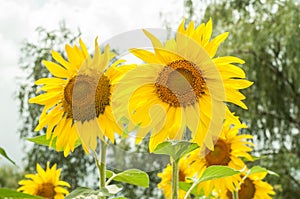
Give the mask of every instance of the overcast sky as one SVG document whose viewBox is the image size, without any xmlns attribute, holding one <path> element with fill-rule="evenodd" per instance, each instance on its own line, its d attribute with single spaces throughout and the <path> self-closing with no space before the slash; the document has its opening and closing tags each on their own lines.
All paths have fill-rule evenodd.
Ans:
<svg viewBox="0 0 300 199">
<path fill-rule="evenodd" d="M 21 125 L 18 121 L 18 111 L 17 102 L 13 97 L 17 88 L 16 81 L 16 76 L 22 76 L 22 72 L 18 66 L 19 50 L 24 39 L 31 41 L 35 41 L 36 37 L 35 30 L 38 26 L 42 26 L 50 30 L 57 29 L 60 21 L 65 20 L 67 27 L 75 31 L 79 27 L 82 33 L 82 37 L 88 46 L 92 46 L 95 37 L 99 35 L 99 42 L 103 42 L 121 33 L 135 29 L 144 28 L 159 28 L 163 27 L 163 23 L 160 17 L 160 13 L 165 13 L 167 17 L 177 20 L 176 27 L 183 14 L 183 0 L 153 0 L 149 1 L 143 0 L 92 0 L 88 1 L 80 0 L 25 0 L 0 0 L 0 82 L 1 80 L 0 89 L 1 93 L 0 102 L 0 146 L 6 150 L 9 156 L 19 164 L 23 155 L 22 150 L 22 146 L 25 142 L 18 139 L 17 128 Z M 7 162 L 0 158 L 0 162 Z"/>
</svg>

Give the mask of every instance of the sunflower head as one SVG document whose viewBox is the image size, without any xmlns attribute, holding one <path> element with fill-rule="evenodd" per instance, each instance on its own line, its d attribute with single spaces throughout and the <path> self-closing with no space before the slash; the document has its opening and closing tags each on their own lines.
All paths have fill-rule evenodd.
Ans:
<svg viewBox="0 0 300 199">
<path fill-rule="evenodd" d="M 249 160 L 253 160 L 249 153 L 252 149 L 253 143 L 247 139 L 252 139 L 252 136 L 246 134 L 238 135 L 239 130 L 247 127 L 244 125 L 240 125 L 232 126 L 229 121 L 225 121 L 222 131 L 220 135 L 217 139 L 214 146 L 214 150 L 211 150 L 204 146 L 192 152 L 187 158 L 187 162 L 191 163 L 191 168 L 197 171 L 199 177 L 201 176 L 204 169 L 208 167 L 213 165 L 228 166 L 234 169 L 239 170 L 245 168 L 245 164 L 240 158 L 245 158 Z M 220 179 L 212 180 L 205 182 L 199 184 L 198 191 L 203 190 L 206 196 L 210 194 L 214 188 L 218 190 L 234 190 L 236 186 L 238 186 L 239 182 L 241 179 L 239 175 L 235 175 L 233 176 L 227 177 L 224 179 Z"/>
<path fill-rule="evenodd" d="M 240 199 L 257 199 L 261 198 L 270 199 L 273 197 L 271 196 L 276 194 L 275 193 L 272 186 L 266 182 L 263 181 L 263 180 L 267 174 L 267 172 L 260 172 L 258 173 L 254 173 L 247 176 L 246 178 L 244 177 L 246 173 L 240 174 L 242 179 L 240 182 L 238 191 L 238 195 Z M 228 190 L 226 191 L 219 192 L 220 198 L 223 199 L 231 199 L 232 197 L 232 192 Z"/>
<path fill-rule="evenodd" d="M 57 52 L 52 51 L 52 56 L 56 62 L 42 61 L 52 75 L 52 77 L 46 78 L 42 78 L 34 83 L 40 86 L 39 91 L 43 91 L 40 95 L 30 99 L 29 103 L 35 103 L 45 106 L 39 120 L 39 123 L 36 129 L 38 131 L 47 126 L 46 136 L 47 134 L 47 139 L 51 139 L 51 143 L 56 137 L 56 150 L 64 150 L 65 157 L 71 151 L 73 151 L 76 140 L 80 139 L 83 147 L 88 154 L 89 149 L 95 150 L 97 143 L 97 137 L 104 139 L 104 135 L 114 142 L 114 132 L 121 134 L 121 130 L 113 118 L 111 108 L 111 101 L 112 93 L 117 82 L 128 69 L 134 66 L 127 66 L 119 67 L 117 66 L 125 60 L 110 61 L 116 56 L 107 44 L 102 53 L 95 38 L 95 48 L 93 58 L 89 54 L 87 48 L 81 39 L 79 40 L 80 46 L 72 46 L 66 45 L 67 60 Z"/>
<path fill-rule="evenodd" d="M 49 162 L 47 162 L 47 165 L 45 171 L 38 163 L 36 167 L 38 173 L 34 174 L 28 174 L 24 176 L 28 179 L 24 180 L 22 180 L 18 183 L 22 186 L 17 190 L 32 195 L 44 197 L 46 199 L 63 199 L 65 195 L 69 194 L 68 190 L 64 187 L 70 187 L 69 183 L 62 181 L 58 178 L 60 178 L 61 169 L 56 169 L 56 164 L 54 164 L 51 168 Z"/>
<path fill-rule="evenodd" d="M 242 101 L 245 97 L 238 90 L 249 87 L 252 83 L 244 79 L 245 75 L 244 71 L 234 64 L 243 64 L 244 61 L 236 57 L 231 56 L 219 57 L 214 57 L 220 44 L 227 38 L 228 33 L 221 34 L 212 39 L 212 19 L 208 22 L 195 26 L 193 21 L 185 27 L 185 20 L 181 23 L 174 38 L 162 42 L 148 31 L 144 30 L 145 35 L 152 41 L 153 51 L 149 51 L 144 49 L 131 49 L 130 52 L 145 62 L 126 74 L 117 88 L 116 97 L 123 103 L 120 109 L 132 122 L 131 127 L 139 126 L 136 136 L 138 144 L 145 137 L 148 132 L 151 132 L 150 142 L 149 147 L 151 152 L 155 149 L 158 144 L 166 140 L 181 140 L 187 128 L 191 131 L 192 141 L 197 143 L 200 146 L 204 145 L 213 150 L 215 138 L 219 136 L 225 118 L 231 118 L 234 123 L 238 124 L 239 122 L 233 115 L 227 107 L 225 102 L 231 102 L 245 108 L 246 107 Z"/>
</svg>

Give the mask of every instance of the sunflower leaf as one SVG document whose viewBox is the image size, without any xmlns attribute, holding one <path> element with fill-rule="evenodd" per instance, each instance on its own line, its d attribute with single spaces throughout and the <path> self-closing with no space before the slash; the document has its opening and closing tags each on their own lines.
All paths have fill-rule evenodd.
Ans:
<svg viewBox="0 0 300 199">
<path fill-rule="evenodd" d="M 238 170 L 236 170 L 227 166 L 208 166 L 204 171 L 201 177 L 197 180 L 197 184 L 198 184 L 205 181 L 217 179 L 226 177 L 231 176 L 242 172 Z"/>
<path fill-rule="evenodd" d="M 215 166 L 210 166 L 205 169 L 201 177 L 192 184 L 189 188 L 186 193 L 185 198 L 191 194 L 192 193 L 196 193 L 196 188 L 199 183 L 211 180 L 218 179 L 234 175 L 242 172 L 238 170 L 236 170 L 227 166 L 217 166 L 213 165 Z M 186 189 L 188 185 L 181 185 L 182 187 Z"/>
<path fill-rule="evenodd" d="M 106 178 L 110 178 L 114 175 L 116 174 L 112 171 L 108 170 L 106 170 Z"/>
<path fill-rule="evenodd" d="M 183 156 L 196 149 L 199 147 L 196 143 L 192 143 L 187 141 L 167 141 L 163 142 L 157 146 L 153 153 L 158 154 L 162 154 L 171 156 L 174 160 L 178 160 L 179 159 Z"/>
<path fill-rule="evenodd" d="M 274 175 L 278 177 L 280 176 L 276 173 L 265 168 L 258 166 L 254 166 L 247 172 L 247 176 L 252 174 L 257 173 L 265 172 L 269 174 Z"/>
<path fill-rule="evenodd" d="M 56 147 L 56 138 L 54 138 L 51 144 L 51 146 L 50 146 L 51 138 L 47 139 L 46 140 L 46 135 L 39 135 L 41 136 L 37 136 L 32 138 L 26 138 L 26 140 L 33 142 L 40 145 L 48 146 L 54 149 L 57 151 L 63 151 L 63 149 L 61 149 L 57 150 Z M 76 148 L 81 145 L 81 143 L 79 139 L 75 142 L 74 148 Z"/>
<path fill-rule="evenodd" d="M 7 156 L 9 155 L 7 155 L 5 150 L 1 147 L 0 148 L 0 154 L 13 164 L 16 165 L 14 161 Z"/>
<path fill-rule="evenodd" d="M 149 177 L 147 173 L 143 171 L 136 169 L 131 169 L 124 171 L 120 173 L 116 174 L 111 177 L 110 181 L 113 180 L 119 182 L 121 182 L 135 185 L 143 187 L 149 187 Z"/>
<path fill-rule="evenodd" d="M 181 182 L 179 182 L 179 188 L 185 191 L 187 191 L 192 187 L 193 183 Z M 196 195 L 197 195 L 197 190 L 195 189 L 194 188 L 191 192 L 191 194 Z"/>
<path fill-rule="evenodd" d="M 12 199 L 22 199 L 26 198 L 31 199 L 29 198 L 38 199 L 43 199 L 42 197 L 36 196 L 31 195 L 16 191 L 17 190 L 13 190 L 4 188 L 0 188 L 0 198 L 3 199 L 7 198 Z"/>
</svg>

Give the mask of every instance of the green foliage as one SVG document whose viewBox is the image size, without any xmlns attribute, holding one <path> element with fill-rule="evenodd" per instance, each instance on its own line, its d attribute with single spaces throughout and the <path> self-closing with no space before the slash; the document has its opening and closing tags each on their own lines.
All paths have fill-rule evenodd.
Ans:
<svg viewBox="0 0 300 199">
<path fill-rule="evenodd" d="M 254 135 L 257 147 L 256 154 L 266 157 L 255 162 L 255 163 L 275 171 L 280 175 L 280 178 L 272 176 L 266 178 L 276 187 L 281 187 L 282 190 L 278 189 L 275 197 L 280 198 L 295 198 L 295 196 L 300 196 L 300 183 L 299 179 L 300 165 L 300 141 L 299 137 L 300 127 L 300 53 L 300 30 L 299 26 L 300 22 L 300 6 L 298 1 L 294 0 L 287 0 L 279 1 L 275 0 L 255 1 L 231 0 L 227 1 L 223 0 L 219 0 L 211 4 L 207 3 L 207 7 L 204 14 L 204 18 L 199 15 L 190 17 L 198 23 L 207 21 L 211 16 L 213 20 L 213 26 L 215 35 L 225 31 L 229 31 L 231 36 L 223 43 L 217 55 L 221 56 L 226 55 L 233 55 L 243 59 L 247 62 L 243 67 L 249 79 L 255 83 L 243 93 L 247 96 L 246 103 L 249 109 L 245 111 L 233 106 L 230 108 L 239 114 L 243 122 L 246 122 L 249 128 L 244 130 Z M 193 0 L 186 10 L 195 8 L 201 3 Z M 189 16 L 190 10 L 185 16 Z"/>
<path fill-rule="evenodd" d="M 202 182 L 203 182 L 211 180 L 218 179 L 226 177 L 236 175 L 234 174 L 238 174 L 242 171 L 235 170 L 227 166 L 208 166 L 203 172 L 202 176 L 198 179 L 195 180 L 194 183 L 184 183 L 182 182 L 179 184 L 180 188 L 186 191 L 187 191 L 185 199 L 186 198 L 191 194 L 201 197 L 202 195 L 202 193 L 198 193 L 197 190 L 196 186 Z"/>
<path fill-rule="evenodd" d="M 38 37 L 36 42 L 25 41 L 21 49 L 21 54 L 19 62 L 25 76 L 19 78 L 19 89 L 16 96 L 19 102 L 19 109 L 22 125 L 19 130 L 21 139 L 29 137 L 34 137 L 45 134 L 45 129 L 41 130 L 41 132 L 34 132 L 35 127 L 37 126 L 39 117 L 43 107 L 35 104 L 29 104 L 27 100 L 37 95 L 36 94 L 37 86 L 33 84 L 38 79 L 51 76 L 46 67 L 42 65 L 42 60 L 49 60 L 54 61 L 51 56 L 52 49 L 64 54 L 64 45 L 67 43 L 71 44 L 78 39 L 80 35 L 80 31 L 74 34 L 67 28 L 64 23 L 61 23 L 58 30 L 49 31 L 41 27 L 37 28 Z M 52 150 L 47 146 L 35 145 L 30 144 L 27 140 L 24 147 L 27 154 L 24 160 L 26 165 L 25 170 L 29 173 L 35 173 L 36 164 L 37 162 L 44 166 L 49 160 L 52 164 L 57 163 L 59 168 L 63 168 L 62 176 L 64 180 L 70 183 L 72 188 L 77 187 L 88 175 L 88 169 L 95 171 L 93 158 L 86 156 L 81 147 L 76 148 L 66 159 L 63 154 L 63 153 Z"/>
<path fill-rule="evenodd" d="M 13 164 L 15 165 L 15 162 L 11 159 L 10 159 L 5 150 L 1 147 L 0 148 L 0 154 L 9 161 Z"/>
<path fill-rule="evenodd" d="M 174 159 L 174 160 L 178 160 L 185 155 L 194 150 L 200 147 L 195 143 L 191 143 L 187 141 L 166 141 L 161 143 L 156 147 L 156 148 L 153 153 L 157 154 L 168 155 Z"/>
<path fill-rule="evenodd" d="M 236 170 L 233 169 L 227 166 L 208 166 L 204 171 L 202 175 L 197 181 L 198 184 L 202 182 L 204 182 L 210 180 L 226 177 L 234 175 L 240 173 L 240 171 Z"/>
<path fill-rule="evenodd" d="M 23 179 L 24 175 L 23 173 L 19 171 L 17 167 L 10 164 L 11 165 L 7 165 L 5 164 L 0 166 L 0 187 L 4 187 L 14 189 L 18 188 L 18 181 L 22 179 Z"/>
<path fill-rule="evenodd" d="M 109 182 L 112 180 L 119 182 L 123 182 L 126 183 L 143 187 L 147 188 L 148 186 L 149 188 L 149 178 L 147 174 L 147 173 L 137 169 L 130 169 L 117 174 L 116 174 L 111 171 L 107 171 L 108 175 L 109 173 L 108 182 Z"/>
<path fill-rule="evenodd" d="M 15 190 L 8 189 L 4 188 L 0 188 L 0 199 L 25 199 L 23 198 L 29 199 L 33 198 L 34 199 L 42 199 L 42 197 L 36 196 L 31 195 L 15 191 Z"/>
</svg>

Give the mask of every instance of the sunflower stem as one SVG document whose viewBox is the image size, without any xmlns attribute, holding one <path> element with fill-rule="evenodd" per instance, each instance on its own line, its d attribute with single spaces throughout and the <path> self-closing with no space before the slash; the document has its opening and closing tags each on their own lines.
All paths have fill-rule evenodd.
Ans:
<svg viewBox="0 0 300 199">
<path fill-rule="evenodd" d="M 192 186 L 190 188 L 186 193 L 184 197 L 184 199 L 189 199 L 190 197 L 190 195 L 192 191 L 199 183 L 195 182 L 194 182 Z"/>
<path fill-rule="evenodd" d="M 179 179 L 179 160 L 180 159 L 176 160 L 171 157 L 172 173 L 172 199 L 178 199 L 178 193 L 179 183 L 178 185 Z"/>
<path fill-rule="evenodd" d="M 100 180 L 99 187 L 100 189 L 105 187 L 106 181 L 106 153 L 107 145 L 104 141 L 100 140 L 100 162 L 99 160 L 96 153 L 94 153 L 95 160 L 99 171 L 99 176 Z M 104 199 L 106 198 L 104 195 L 103 197 L 99 197 L 99 199 Z"/>
<path fill-rule="evenodd" d="M 238 192 L 239 191 L 234 191 L 233 194 L 233 199 L 239 199 Z"/>
<path fill-rule="evenodd" d="M 100 151 L 101 149 L 100 154 L 100 188 L 101 188 L 105 187 L 106 177 L 106 153 L 107 145 L 104 141 L 100 140 L 100 148 L 101 146 Z"/>
</svg>

